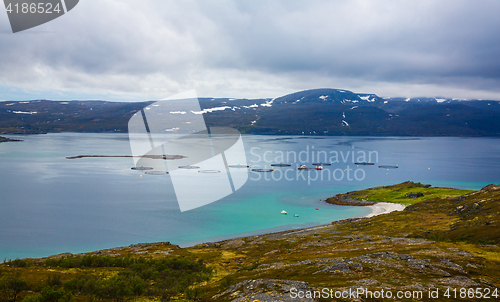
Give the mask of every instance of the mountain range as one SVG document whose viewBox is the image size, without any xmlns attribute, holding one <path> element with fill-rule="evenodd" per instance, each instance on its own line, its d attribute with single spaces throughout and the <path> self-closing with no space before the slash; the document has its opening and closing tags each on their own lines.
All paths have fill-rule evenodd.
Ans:
<svg viewBox="0 0 500 302">
<path fill-rule="evenodd" d="M 436 98 L 382 98 L 374 94 L 359 93 L 338 89 L 313 89 L 293 93 L 278 98 L 248 99 L 213 98 L 198 98 L 207 126 L 231 126 L 246 134 L 311 135 L 412 136 L 500 136 L 500 101 L 492 100 L 471 100 Z M 0 133 L 39 133 L 72 131 L 73 132 L 127 132 L 127 122 L 135 112 L 153 103 L 153 101 L 143 102 L 74 101 L 31 100 L 33 101 L 0 101 Z"/>
</svg>

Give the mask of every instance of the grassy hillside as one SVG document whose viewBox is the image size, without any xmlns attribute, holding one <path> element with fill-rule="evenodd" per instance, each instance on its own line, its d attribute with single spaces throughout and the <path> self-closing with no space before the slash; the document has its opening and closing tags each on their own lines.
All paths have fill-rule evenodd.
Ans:
<svg viewBox="0 0 500 302">
<path fill-rule="evenodd" d="M 389 291 L 395 295 L 399 291 L 410 294 L 411 298 L 393 299 L 377 299 L 360 296 L 360 301 L 475 301 L 479 292 L 491 296 L 487 301 L 495 301 L 494 292 L 500 285 L 500 231 L 498 223 L 500 212 L 500 186 L 491 185 L 474 192 L 434 188 L 415 183 L 407 182 L 402 184 L 354 192 L 359 197 L 398 202 L 402 193 L 418 189 L 423 191 L 425 199 L 417 199 L 403 211 L 367 218 L 349 219 L 318 227 L 235 239 L 183 248 L 166 243 L 141 244 L 80 255 L 60 255 L 42 259 L 17 260 L 0 265 L 0 295 L 12 298 L 17 287 L 17 301 L 66 301 L 71 298 L 75 301 L 166 301 L 170 299 L 181 301 L 334 301 L 330 298 L 290 299 L 297 289 L 306 292 L 321 291 L 324 287 L 333 291 L 352 290 Z M 471 297 L 460 298 L 461 288 L 475 290 Z M 438 290 L 438 299 L 428 297 L 428 292 Z M 458 297 L 453 298 L 453 289 L 457 289 Z M 354 301 L 350 297 L 335 301 Z"/>
<path fill-rule="evenodd" d="M 419 202 L 439 197 L 452 197 L 461 196 L 473 192 L 472 190 L 462 190 L 447 188 L 432 187 L 429 185 L 408 181 L 403 183 L 395 185 L 373 188 L 352 192 L 348 192 L 344 194 L 340 194 L 331 198 L 327 199 L 327 203 L 339 204 L 339 200 L 346 198 L 376 202 L 390 202 L 403 204 L 407 206 Z M 407 197 L 407 193 L 422 193 L 423 196 L 415 198 Z"/>
</svg>

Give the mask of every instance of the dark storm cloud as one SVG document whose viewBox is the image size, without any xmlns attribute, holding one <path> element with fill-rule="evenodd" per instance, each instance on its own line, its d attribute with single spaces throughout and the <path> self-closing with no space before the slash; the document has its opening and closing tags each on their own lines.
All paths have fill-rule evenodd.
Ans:
<svg viewBox="0 0 500 302">
<path fill-rule="evenodd" d="M 258 12 L 246 6 L 235 6 L 234 11 L 220 11 L 214 16 L 222 31 L 232 38 L 232 47 L 237 50 L 246 67 L 256 67 L 275 72 L 310 70 L 323 70 L 331 75 L 367 78 L 371 80 L 402 81 L 432 81 L 437 78 L 472 77 L 498 79 L 500 75 L 500 62 L 498 54 L 500 50 L 500 1 L 440 1 L 436 2 L 420 1 L 366 1 L 342 2 L 309 1 L 300 6 L 282 2 L 261 6 Z"/>
<path fill-rule="evenodd" d="M 159 98 L 190 89 L 197 89 L 200 95 L 240 97 L 270 97 L 297 90 L 318 87 L 333 87 L 395 96 L 436 95 L 455 97 L 500 97 L 500 32 L 500 1 L 217 1 L 133 1 L 104 0 L 82 2 L 67 15 L 32 30 L 32 34 L 0 34 L 0 85 L 6 89 L 19 88 L 42 92 L 53 91 L 64 94 L 92 94 L 135 99 Z M 8 32 L 8 21 L 1 19 L 0 26 L 2 32 Z"/>
</svg>

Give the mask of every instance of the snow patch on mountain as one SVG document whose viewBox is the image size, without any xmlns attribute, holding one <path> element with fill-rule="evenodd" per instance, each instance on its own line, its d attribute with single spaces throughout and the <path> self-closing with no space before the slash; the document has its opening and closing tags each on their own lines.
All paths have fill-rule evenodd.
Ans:
<svg viewBox="0 0 500 302">
<path fill-rule="evenodd" d="M 194 114 L 202 114 L 217 111 L 222 111 L 228 109 L 232 109 L 232 107 L 227 106 L 223 106 L 221 107 L 217 107 L 204 109 L 201 111 L 190 111 Z"/>
<path fill-rule="evenodd" d="M 269 101 L 264 102 L 266 103 L 260 104 L 260 106 L 267 107 L 272 107 L 272 103 L 273 103 L 275 99 L 273 99 Z"/>
<path fill-rule="evenodd" d="M 372 96 L 368 95 L 366 96 L 359 96 L 361 99 L 369 102 L 375 102 L 375 98 L 374 96 L 371 100 L 370 97 Z"/>
<path fill-rule="evenodd" d="M 12 111 L 13 113 L 18 114 L 27 114 L 31 115 L 33 114 L 37 114 L 37 112 L 35 111 L 28 111 L 30 112 L 22 111 Z"/>
</svg>

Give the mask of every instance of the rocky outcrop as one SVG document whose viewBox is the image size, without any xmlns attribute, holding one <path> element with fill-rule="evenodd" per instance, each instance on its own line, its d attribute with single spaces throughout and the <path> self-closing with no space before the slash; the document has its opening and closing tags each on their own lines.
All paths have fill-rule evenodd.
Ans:
<svg viewBox="0 0 500 302">
<path fill-rule="evenodd" d="M 264 302 L 293 302 L 297 301 L 297 297 L 294 298 L 294 293 L 303 292 L 312 292 L 313 290 L 307 282 L 291 280 L 269 279 L 255 279 L 251 280 L 246 280 L 233 285 L 223 292 L 217 295 L 212 297 L 212 300 L 217 301 L 223 298 L 228 299 L 233 302 L 257 301 Z M 300 299 L 300 301 L 307 302 L 313 302 L 318 300 L 305 297 Z"/>
<path fill-rule="evenodd" d="M 329 198 L 325 200 L 325 202 L 336 205 L 353 206 L 368 206 L 376 204 L 376 202 L 355 199 L 351 198 L 350 193 L 345 193 L 347 194 L 339 194 L 335 196 Z"/>
<path fill-rule="evenodd" d="M 408 192 L 410 193 L 406 193 L 405 196 L 406 197 L 410 198 L 414 198 L 415 199 L 419 197 L 423 197 L 424 195 L 423 193 L 419 192 Z"/>
</svg>

